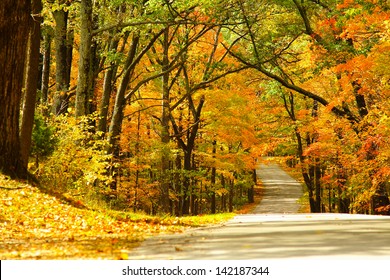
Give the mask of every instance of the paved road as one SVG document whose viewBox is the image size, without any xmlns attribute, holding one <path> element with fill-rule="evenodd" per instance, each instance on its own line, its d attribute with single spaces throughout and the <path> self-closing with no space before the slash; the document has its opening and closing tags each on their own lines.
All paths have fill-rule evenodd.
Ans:
<svg viewBox="0 0 390 280">
<path fill-rule="evenodd" d="M 300 207 L 298 200 L 302 195 L 302 185 L 281 169 L 280 166 L 274 163 L 270 163 L 268 164 L 260 164 L 256 172 L 263 184 L 265 188 L 264 196 L 262 201 L 253 211 L 254 214 L 281 213 L 297 213 Z"/>
<path fill-rule="evenodd" d="M 340 214 L 295 214 L 299 207 L 295 200 L 300 197 L 301 187 L 296 182 L 275 164 L 261 165 L 258 174 L 262 179 L 266 190 L 261 205 L 254 210 L 256 214 L 246 215 L 240 215 L 220 226 L 192 229 L 182 234 L 164 235 L 149 239 L 140 247 L 130 253 L 130 259 L 158 259 L 167 260 L 171 259 L 184 260 L 188 259 L 199 260 L 272 259 L 301 258 L 390 258 L 390 217 Z"/>
</svg>

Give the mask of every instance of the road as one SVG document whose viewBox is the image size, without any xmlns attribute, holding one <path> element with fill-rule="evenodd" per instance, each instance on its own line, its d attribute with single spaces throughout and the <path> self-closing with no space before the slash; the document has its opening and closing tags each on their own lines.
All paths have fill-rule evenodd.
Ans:
<svg viewBox="0 0 390 280">
<path fill-rule="evenodd" d="M 278 165 L 274 163 L 270 163 L 268 164 L 260 164 L 258 169 L 256 171 L 259 178 L 263 184 L 264 188 L 264 195 L 262 201 L 253 211 L 254 214 L 283 213 L 298 213 L 300 206 L 298 202 L 302 195 L 302 185 L 289 175 Z"/>
<path fill-rule="evenodd" d="M 130 259 L 191 260 L 279 259 L 294 258 L 341 258 L 346 259 L 365 258 L 390 258 L 390 217 L 341 214 L 297 214 L 299 207 L 297 200 L 301 194 L 301 186 L 274 163 L 267 165 L 260 165 L 258 173 L 265 187 L 265 195 L 260 205 L 249 215 L 239 215 L 222 225 L 188 230 L 183 234 L 163 235 L 148 239 L 139 247 L 130 253 Z"/>
</svg>

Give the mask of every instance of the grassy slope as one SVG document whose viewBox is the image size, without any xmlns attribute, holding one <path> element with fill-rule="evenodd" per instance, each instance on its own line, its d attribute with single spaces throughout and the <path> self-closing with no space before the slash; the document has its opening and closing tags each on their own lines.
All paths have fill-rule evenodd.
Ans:
<svg viewBox="0 0 390 280">
<path fill-rule="evenodd" d="M 179 218 L 173 217 L 155 217 L 133 213 L 104 210 L 94 211 L 78 207 L 77 202 L 72 205 L 54 196 L 42 192 L 37 188 L 26 183 L 11 180 L 0 174 L 0 233 L 1 237 L 0 246 L 0 259 L 124 259 L 129 251 L 147 237 L 155 234 L 169 232 L 180 232 L 190 226 L 199 226 L 222 222 L 234 216 L 232 213 Z M 243 208 L 242 212 L 250 211 L 253 204 Z"/>
</svg>

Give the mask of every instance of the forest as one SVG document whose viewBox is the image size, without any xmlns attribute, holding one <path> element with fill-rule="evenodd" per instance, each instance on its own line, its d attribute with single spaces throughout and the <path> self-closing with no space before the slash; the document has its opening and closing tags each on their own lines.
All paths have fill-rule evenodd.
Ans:
<svg viewBox="0 0 390 280">
<path fill-rule="evenodd" d="M 231 212 L 254 200 L 257 164 L 266 156 L 278 157 L 301 177 L 305 190 L 305 199 L 313 213 L 337 212 L 341 213 L 390 214 L 390 140 L 390 1 L 386 0 L 30 0 L 2 0 L 0 6 L 0 165 L 3 175 L 2 188 L 9 178 L 32 181 L 48 193 L 58 195 L 80 208 L 97 209 L 106 208 L 123 211 L 181 216 Z"/>
</svg>

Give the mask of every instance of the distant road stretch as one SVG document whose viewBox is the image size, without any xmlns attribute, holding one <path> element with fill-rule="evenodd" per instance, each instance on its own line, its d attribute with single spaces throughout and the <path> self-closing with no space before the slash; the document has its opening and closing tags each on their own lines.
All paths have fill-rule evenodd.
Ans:
<svg viewBox="0 0 390 280">
<path fill-rule="evenodd" d="M 279 213 L 298 213 L 300 206 L 298 202 L 302 195 L 302 185 L 285 172 L 280 166 L 275 163 L 270 163 L 268 164 L 260 164 L 258 169 L 256 171 L 265 189 L 264 196 L 260 204 L 254 209 L 253 214 Z"/>
</svg>

